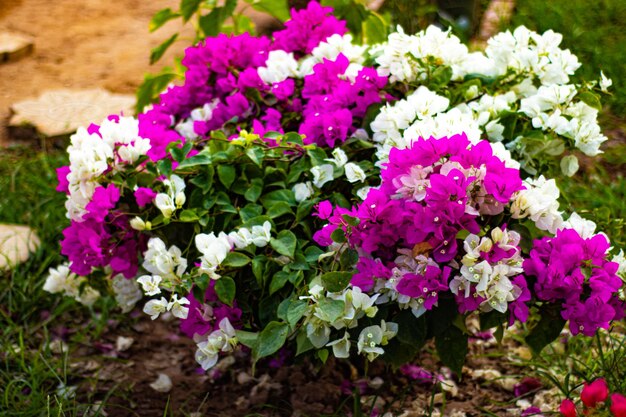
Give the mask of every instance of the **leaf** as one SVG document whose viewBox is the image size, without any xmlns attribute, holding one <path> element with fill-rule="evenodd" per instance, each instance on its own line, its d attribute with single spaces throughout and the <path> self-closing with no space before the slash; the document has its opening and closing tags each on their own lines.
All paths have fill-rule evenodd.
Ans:
<svg viewBox="0 0 626 417">
<path fill-rule="evenodd" d="M 306 331 L 302 330 L 298 333 L 298 334 L 296 338 L 297 347 L 296 356 L 297 356 L 310 350 L 314 349 L 313 345 L 310 341 L 307 336 Z"/>
<path fill-rule="evenodd" d="M 275 250 L 280 254 L 293 258 L 297 243 L 296 237 L 294 233 L 288 230 L 283 230 L 279 232 L 276 238 L 271 238 L 270 243 L 271 247 Z"/>
<path fill-rule="evenodd" d="M 195 222 L 199 220 L 200 218 L 195 211 L 196 210 L 192 210 L 186 209 L 181 212 L 179 216 L 179 220 L 182 222 Z"/>
<path fill-rule="evenodd" d="M 167 50 L 176 40 L 178 36 L 178 32 L 169 38 L 158 46 L 152 49 L 150 55 L 150 63 L 151 65 L 157 62 L 163 55 Z"/>
<path fill-rule="evenodd" d="M 278 19 L 282 22 L 286 21 L 290 19 L 290 14 L 287 0 L 246 0 L 246 2 L 252 6 L 255 10 L 267 13 Z"/>
<path fill-rule="evenodd" d="M 564 175 L 571 177 L 578 171 L 579 167 L 579 163 L 577 157 L 574 155 L 567 155 L 561 159 L 560 164 L 561 169 Z"/>
<path fill-rule="evenodd" d="M 395 338 L 390 341 L 388 345 L 384 347 L 384 352 L 382 359 L 386 362 L 392 365 L 394 369 L 398 369 L 403 365 L 412 361 L 419 352 L 419 348 L 410 344 L 403 343 L 396 338 Z"/>
<path fill-rule="evenodd" d="M 172 161 L 169 159 L 161 159 L 157 164 L 157 168 L 160 174 L 164 175 L 164 176 L 168 177 L 171 175 L 172 171 Z"/>
<path fill-rule="evenodd" d="M 262 166 L 262 163 L 265 155 L 264 154 L 263 149 L 258 146 L 254 146 L 246 150 L 246 154 L 252 161 L 253 162 L 260 167 Z"/>
<path fill-rule="evenodd" d="M 457 306 L 455 300 L 452 298 L 447 298 L 439 297 L 438 306 L 429 312 L 427 317 L 428 325 L 429 337 L 433 336 L 437 336 L 441 334 L 451 326 L 457 314 Z"/>
<path fill-rule="evenodd" d="M 250 258 L 244 254 L 237 252 L 230 252 L 221 264 L 222 266 L 239 268 L 245 266 L 251 262 L 251 258 Z"/>
<path fill-rule="evenodd" d="M 263 180 L 259 178 L 253 178 L 249 187 L 244 194 L 244 198 L 248 201 L 252 202 L 256 202 L 262 193 L 263 189 Z"/>
<path fill-rule="evenodd" d="M 340 263 L 341 269 L 353 269 L 359 259 L 358 252 L 355 250 L 348 248 L 341 253 L 340 258 Z"/>
<path fill-rule="evenodd" d="M 277 203 L 270 207 L 271 208 L 267 211 L 267 215 L 272 219 L 274 219 L 281 216 L 285 214 L 293 214 L 293 212 L 289 204 L 285 202 L 277 202 Z"/>
<path fill-rule="evenodd" d="M 327 291 L 334 292 L 340 292 L 347 287 L 351 279 L 354 274 L 353 272 L 330 272 L 322 275 L 321 278 L 322 284 Z"/>
<path fill-rule="evenodd" d="M 220 181 L 227 189 L 231 186 L 235 179 L 236 174 L 236 170 L 234 166 L 222 164 L 217 166 L 218 177 Z"/>
<path fill-rule="evenodd" d="M 295 196 L 291 190 L 283 189 L 271 191 L 260 198 L 262 205 L 268 209 L 272 207 L 276 202 L 286 202 L 291 206 L 295 206 L 296 204 Z"/>
<path fill-rule="evenodd" d="M 289 280 L 290 273 L 283 271 L 279 271 L 274 274 L 270 283 L 270 295 L 271 295 L 283 288 Z"/>
<path fill-rule="evenodd" d="M 287 312 L 287 322 L 294 328 L 297 322 L 301 319 L 308 308 L 308 303 L 303 300 L 294 300 L 289 306 Z"/>
<path fill-rule="evenodd" d="M 256 345 L 258 339 L 259 333 L 240 330 L 235 331 L 238 342 L 249 348 L 253 349 Z"/>
<path fill-rule="evenodd" d="M 426 342 L 427 338 L 427 322 L 425 317 L 423 316 L 416 318 L 410 310 L 405 310 L 397 314 L 392 320 L 398 324 L 398 330 L 397 337 L 400 342 L 413 346 L 420 349 Z"/>
<path fill-rule="evenodd" d="M 444 332 L 435 338 L 435 343 L 438 354 L 443 363 L 447 366 L 460 377 L 462 373 L 462 369 L 468 350 L 468 336 L 455 326 L 449 326 Z"/>
<path fill-rule="evenodd" d="M 167 8 L 161 10 L 154 14 L 149 23 L 149 32 L 153 32 L 162 26 L 168 21 L 181 16 L 177 13 L 173 12 L 171 8 Z"/>
<path fill-rule="evenodd" d="M 324 251 L 318 247 L 316 246 L 309 246 L 304 252 L 306 261 L 310 263 L 316 263 L 318 260 L 320 255 L 324 253 Z"/>
<path fill-rule="evenodd" d="M 182 160 L 176 169 L 177 171 L 181 169 L 205 165 L 209 165 L 212 161 L 209 155 L 203 154 L 198 154 L 188 158 Z"/>
<path fill-rule="evenodd" d="M 345 231 L 340 227 L 339 227 L 333 231 L 330 236 L 333 241 L 337 243 L 343 243 L 347 241 L 345 234 Z"/>
<path fill-rule="evenodd" d="M 508 316 L 507 315 L 496 310 L 493 310 L 489 312 L 479 314 L 480 326 L 480 331 L 486 331 L 490 329 L 494 328 L 502 324 L 507 321 Z"/>
<path fill-rule="evenodd" d="M 159 95 L 165 88 L 176 76 L 176 74 L 168 72 L 156 75 L 146 75 L 143 82 L 139 87 L 136 94 L 137 100 L 136 109 L 137 113 L 141 113 L 146 106 L 156 101 Z"/>
<path fill-rule="evenodd" d="M 202 0 L 182 0 L 180 6 L 180 12 L 182 16 L 184 22 L 187 22 L 191 17 L 197 11 Z"/>
<path fill-rule="evenodd" d="M 233 279 L 229 277 L 222 277 L 216 280 L 214 289 L 219 299 L 227 305 L 232 306 L 236 291 L 236 285 Z"/>
<path fill-rule="evenodd" d="M 210 37 L 217 36 L 221 31 L 224 21 L 229 17 L 231 17 L 235 9 L 237 2 L 236 0 L 226 0 L 224 6 L 220 7 L 215 7 L 211 12 L 206 15 L 202 16 L 198 19 L 198 23 L 205 37 Z"/>
<path fill-rule="evenodd" d="M 323 320 L 329 322 L 333 322 L 342 317 L 344 313 L 345 305 L 344 301 L 340 300 L 335 300 L 328 298 L 323 298 L 318 301 L 318 309 L 322 316 L 324 316 Z"/>
<path fill-rule="evenodd" d="M 558 337 L 566 322 L 561 316 L 560 311 L 560 306 L 542 306 L 539 311 L 539 315 L 540 319 L 536 326 L 533 328 L 525 339 L 528 345 L 537 356 L 543 349 L 546 346 Z"/>
<path fill-rule="evenodd" d="M 602 110 L 602 105 L 599 96 L 589 91 L 585 91 L 578 94 L 577 97 L 586 104 L 600 111 Z"/>
<path fill-rule="evenodd" d="M 329 353 L 328 349 L 322 349 L 317 351 L 317 355 L 323 364 L 325 364 L 328 358 L 329 354 Z"/>
<path fill-rule="evenodd" d="M 381 43 L 387 40 L 389 24 L 382 16 L 370 10 L 368 17 L 363 23 L 363 43 L 370 45 Z"/>
<path fill-rule="evenodd" d="M 255 360 L 272 355 L 280 349 L 284 344 L 289 333 L 289 324 L 272 321 L 262 330 L 258 336 L 257 341 L 252 350 L 252 355 Z"/>
</svg>

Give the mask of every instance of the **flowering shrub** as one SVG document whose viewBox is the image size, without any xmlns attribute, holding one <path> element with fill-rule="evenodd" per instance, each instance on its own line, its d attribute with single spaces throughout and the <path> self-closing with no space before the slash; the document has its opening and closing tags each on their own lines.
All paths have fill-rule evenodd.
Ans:
<svg viewBox="0 0 626 417">
<path fill-rule="evenodd" d="M 187 69 L 183 84 L 169 86 L 158 102 L 135 118 L 116 114 L 71 136 L 70 165 L 59 169 L 59 191 L 66 193 L 69 223 L 60 246 L 69 263 L 51 271 L 44 289 L 72 296 L 91 305 L 101 293 L 113 293 L 124 312 L 145 296 L 151 297 L 142 308 L 153 320 L 166 313 L 181 319 L 181 331 L 197 342 L 196 360 L 205 370 L 215 365 L 221 355 L 246 345 L 255 361 L 289 345 L 298 354 L 317 349 L 319 358 L 349 358 L 355 352 L 373 360 L 379 356 L 399 366 L 408 361 L 433 337 L 443 362 L 459 373 L 467 347 L 466 316 L 479 313 L 484 329 L 528 321 L 530 310 L 540 312 L 526 341 L 537 351 L 558 335 L 568 319 L 572 333 L 592 334 L 624 316 L 624 255 L 611 254 L 608 238 L 575 213 L 565 221 L 559 207 L 556 182 L 543 176 L 554 172 L 555 157 L 567 152 L 560 162 L 561 171 L 570 176 L 577 170 L 576 150 L 596 156 L 604 139 L 596 122 L 598 100 L 594 90 L 607 88 L 609 81 L 568 84 L 579 63 L 569 51 L 559 49 L 560 35 L 550 32 L 540 35 L 523 28 L 494 36 L 485 52 L 470 52 L 456 37 L 433 26 L 414 36 L 395 31 L 382 45 L 354 45 L 344 22 L 334 17 L 331 9 L 312 2 L 271 38 L 218 35 L 188 49 L 182 62 Z"/>
</svg>

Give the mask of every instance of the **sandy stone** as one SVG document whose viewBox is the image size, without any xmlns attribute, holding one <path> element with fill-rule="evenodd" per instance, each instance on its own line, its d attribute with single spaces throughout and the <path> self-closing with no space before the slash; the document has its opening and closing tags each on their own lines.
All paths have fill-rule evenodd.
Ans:
<svg viewBox="0 0 626 417">
<path fill-rule="evenodd" d="M 0 270 L 12 267 L 27 260 L 31 252 L 33 252 L 40 246 L 40 241 L 36 234 L 27 226 L 0 224 Z"/>
<path fill-rule="evenodd" d="M 0 63 L 4 62 L 15 61 L 24 57 L 32 53 L 34 48 L 34 45 L 31 39 L 23 35 L 10 32 L 0 32 Z"/>
<path fill-rule="evenodd" d="M 92 123 L 98 124 L 109 115 L 122 113 L 126 115 L 132 115 L 136 97 L 132 95 L 114 94 L 102 89 L 80 90 L 68 90 L 62 89 L 44 92 L 41 96 L 36 99 L 25 100 L 12 105 L 11 109 L 14 114 L 10 119 L 9 126 L 16 127 L 27 125 L 33 125 L 42 135 L 51 137 L 71 134 L 81 126 L 87 127 Z"/>
</svg>

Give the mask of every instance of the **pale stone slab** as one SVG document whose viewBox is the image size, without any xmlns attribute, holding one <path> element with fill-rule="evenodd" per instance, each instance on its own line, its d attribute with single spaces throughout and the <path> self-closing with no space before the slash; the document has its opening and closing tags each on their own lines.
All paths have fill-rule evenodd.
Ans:
<svg viewBox="0 0 626 417">
<path fill-rule="evenodd" d="M 9 32 L 0 32 L 0 62 L 8 62 L 17 60 L 32 53 L 34 45 L 31 39 L 23 35 Z"/>
<path fill-rule="evenodd" d="M 129 116 L 134 114 L 135 97 L 131 95 L 117 94 L 111 93 L 103 89 L 75 90 L 60 89 L 47 91 L 36 99 L 25 100 L 12 105 L 11 109 L 13 113 L 8 126 L 15 127 L 31 125 L 45 136 L 52 137 L 70 134 L 76 131 L 80 126 L 87 127 L 93 123 L 98 124 L 109 115 L 122 113 Z"/>
<path fill-rule="evenodd" d="M 13 267 L 27 260 L 31 252 L 33 252 L 40 246 L 40 241 L 37 235 L 27 226 L 16 225 L 0 224 L 0 270 Z"/>
</svg>

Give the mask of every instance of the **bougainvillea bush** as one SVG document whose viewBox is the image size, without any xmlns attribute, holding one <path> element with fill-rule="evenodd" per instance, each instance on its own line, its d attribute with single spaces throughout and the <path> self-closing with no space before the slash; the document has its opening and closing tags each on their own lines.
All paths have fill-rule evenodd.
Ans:
<svg viewBox="0 0 626 417">
<path fill-rule="evenodd" d="M 550 31 L 539 35 L 523 27 L 490 38 L 485 51 L 470 52 L 455 36 L 434 26 L 412 36 L 396 30 L 380 45 L 356 45 L 344 22 L 333 16 L 331 9 L 313 2 L 296 12 L 272 38 L 244 34 L 209 38 L 187 49 L 182 63 L 187 69 L 184 80 L 164 91 L 157 102 L 136 117 L 114 115 L 73 135 L 68 150 L 71 165 L 59 169 L 59 191 L 66 193 L 69 225 L 62 234 L 61 251 L 69 262 L 51 271 L 44 289 L 75 297 L 84 304 L 93 304 L 101 294 L 112 293 L 125 313 L 138 303 L 153 320 L 166 313 L 180 319 L 180 330 L 198 344 L 195 357 L 204 370 L 213 367 L 221 357 L 237 349 L 249 349 L 253 361 L 274 355 L 315 353 L 318 358 L 380 357 L 398 366 L 412 359 L 429 339 L 433 339 L 442 361 L 459 373 L 467 348 L 466 317 L 478 314 L 483 329 L 504 327 L 527 322 L 529 345 L 537 352 L 559 334 L 567 321 L 571 333 L 589 336 L 624 316 L 624 257 L 590 221 L 560 212 L 555 175 L 573 175 L 578 167 L 576 154 L 597 155 L 605 139 L 597 123 L 599 94 L 610 86 L 610 80 L 572 81 L 579 62 L 573 54 L 558 47 L 561 36 Z"/>
</svg>

